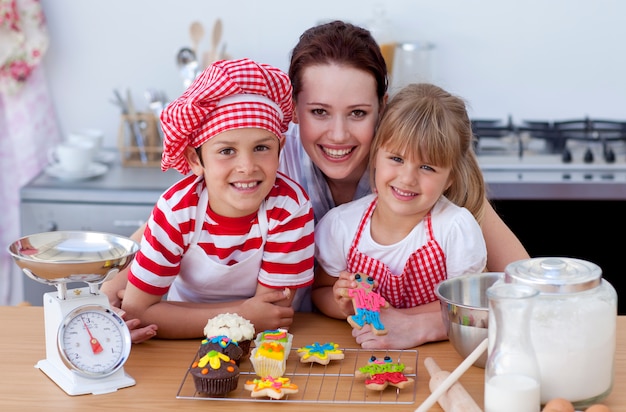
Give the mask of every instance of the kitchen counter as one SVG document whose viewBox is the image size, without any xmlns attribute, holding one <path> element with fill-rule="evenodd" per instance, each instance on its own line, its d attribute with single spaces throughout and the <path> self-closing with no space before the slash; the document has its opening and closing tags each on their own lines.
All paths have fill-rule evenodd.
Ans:
<svg viewBox="0 0 626 412">
<path fill-rule="evenodd" d="M 136 385 L 107 394 L 68 396 L 43 373 L 34 367 L 35 363 L 45 356 L 43 317 L 43 309 L 39 307 L 0 307 L 0 322 L 4 331 L 0 337 L 0 362 L 2 369 L 0 376 L 0 404 L 3 410 L 18 410 L 23 412 L 48 410 L 52 408 L 65 411 L 112 410 L 118 408 L 155 411 L 160 410 L 193 411 L 276 411 L 277 405 L 271 402 L 205 400 L 195 399 L 178 399 L 177 394 L 184 376 L 199 345 L 199 340 L 153 340 L 134 346 L 124 370 L 136 380 Z M 431 394 L 428 386 L 429 376 L 423 364 L 425 358 L 432 357 L 443 370 L 452 371 L 462 362 L 462 358 L 456 353 L 449 341 L 421 345 L 418 349 L 417 390 L 414 403 L 393 405 L 365 404 L 298 403 L 282 400 L 281 411 L 319 412 L 320 408 L 328 408 L 357 411 L 413 411 Z M 343 348 L 357 348 L 350 332 L 350 326 L 344 321 L 331 319 L 313 313 L 298 313 L 290 331 L 294 336 L 294 348 L 321 340 L 333 341 Z M 614 385 L 612 392 L 604 402 L 613 412 L 626 411 L 626 317 L 620 316 L 618 320 L 617 346 Z M 481 407 L 483 403 L 484 369 L 472 366 L 459 380 Z M 431 410 L 442 411 L 437 403 Z"/>
<path fill-rule="evenodd" d="M 160 194 L 171 185 L 182 178 L 182 175 L 173 169 L 164 172 L 158 167 L 122 167 L 118 160 L 108 164 L 108 171 L 101 176 L 83 180 L 63 180 L 50 176 L 43 172 L 21 190 L 21 201 L 40 201 L 63 202 L 72 201 L 78 203 L 129 204 L 155 204 Z"/>
</svg>

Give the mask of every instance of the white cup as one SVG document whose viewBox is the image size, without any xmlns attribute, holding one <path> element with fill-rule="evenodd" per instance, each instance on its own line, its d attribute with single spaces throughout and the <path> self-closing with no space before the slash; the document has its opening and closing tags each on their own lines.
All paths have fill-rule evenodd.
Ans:
<svg viewBox="0 0 626 412">
<path fill-rule="evenodd" d="M 50 150 L 49 155 L 49 160 L 52 164 L 56 164 L 61 170 L 71 173 L 80 173 L 86 171 L 92 163 L 94 148 L 93 143 L 84 141 L 80 142 L 70 143 L 68 142 L 62 143 Z"/>
<path fill-rule="evenodd" d="M 104 137 L 104 133 L 100 130 L 96 129 L 85 129 L 83 130 L 77 131 L 69 133 L 66 139 L 67 142 L 72 143 L 76 143 L 89 142 L 93 144 L 94 148 L 94 155 L 99 152 L 102 147 Z"/>
</svg>

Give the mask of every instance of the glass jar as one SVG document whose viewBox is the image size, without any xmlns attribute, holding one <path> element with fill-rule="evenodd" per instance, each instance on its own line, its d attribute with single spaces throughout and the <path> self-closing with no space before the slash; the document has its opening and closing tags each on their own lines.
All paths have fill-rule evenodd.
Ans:
<svg viewBox="0 0 626 412">
<path fill-rule="evenodd" d="M 573 258 L 548 257 L 523 260 L 511 263 L 505 269 L 504 282 L 529 285 L 537 289 L 540 293 L 531 318 L 531 337 L 541 375 L 541 404 L 555 398 L 564 398 L 570 400 L 578 410 L 597 402 L 608 396 L 613 386 L 613 367 L 616 343 L 617 295 L 612 285 L 601 277 L 601 268 L 590 262 Z"/>
</svg>

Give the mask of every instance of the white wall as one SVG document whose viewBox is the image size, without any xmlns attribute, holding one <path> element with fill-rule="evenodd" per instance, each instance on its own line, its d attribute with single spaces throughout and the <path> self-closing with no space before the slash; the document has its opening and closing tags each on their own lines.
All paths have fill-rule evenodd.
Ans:
<svg viewBox="0 0 626 412">
<path fill-rule="evenodd" d="M 618 0 L 389 0 L 384 3 L 398 40 L 428 40 L 436 44 L 434 82 L 468 100 L 472 117 L 505 119 L 510 113 L 516 119 L 553 120 L 590 117 L 617 119 L 626 119 L 626 3 Z M 248 57 L 287 69 L 289 53 L 302 31 L 322 20 L 338 18 L 364 25 L 370 18 L 377 0 L 319 0 L 311 2 L 279 0 L 42 0 L 52 44 L 45 58 L 45 66 L 61 129 L 64 133 L 83 128 L 100 128 L 106 132 L 106 146 L 116 146 L 120 110 L 110 102 L 113 88 L 131 88 L 136 105 L 145 109 L 143 91 L 150 87 L 163 88 L 171 99 L 182 93 L 182 84 L 175 65 L 175 56 L 179 48 L 191 45 L 187 27 L 195 20 L 202 22 L 207 32 L 201 47 L 208 48 L 211 27 L 216 18 L 222 18 L 227 52 L 236 57 Z"/>
</svg>

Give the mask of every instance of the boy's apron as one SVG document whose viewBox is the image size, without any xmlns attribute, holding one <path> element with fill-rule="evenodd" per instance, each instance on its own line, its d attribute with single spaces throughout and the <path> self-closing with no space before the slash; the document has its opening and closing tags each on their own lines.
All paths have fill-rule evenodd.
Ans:
<svg viewBox="0 0 626 412">
<path fill-rule="evenodd" d="M 268 229 L 268 224 L 265 201 L 262 202 L 257 215 L 263 243 L 257 251 L 246 259 L 233 265 L 224 265 L 213 260 L 197 243 L 200 237 L 208 205 L 208 196 L 207 191 L 203 190 L 198 203 L 195 226 L 189 248 L 182 258 L 179 274 L 172 284 L 168 293 L 168 300 L 196 302 L 215 302 L 246 299 L 255 295 L 258 282 L 258 275 L 260 270 Z"/>
<path fill-rule="evenodd" d="M 367 222 L 371 218 L 378 199 L 374 199 L 362 217 L 359 226 L 348 253 L 347 270 L 352 273 L 360 272 L 375 279 L 378 284 L 376 291 L 380 294 L 395 308 L 409 308 L 437 300 L 434 290 L 437 284 L 446 278 L 446 267 L 445 254 L 437 241 L 433 237 L 431 218 L 430 212 L 424 219 L 428 239 L 427 243 L 415 251 L 408 259 L 401 274 L 395 276 L 385 263 L 365 255 L 358 250 L 358 244 Z"/>
</svg>

